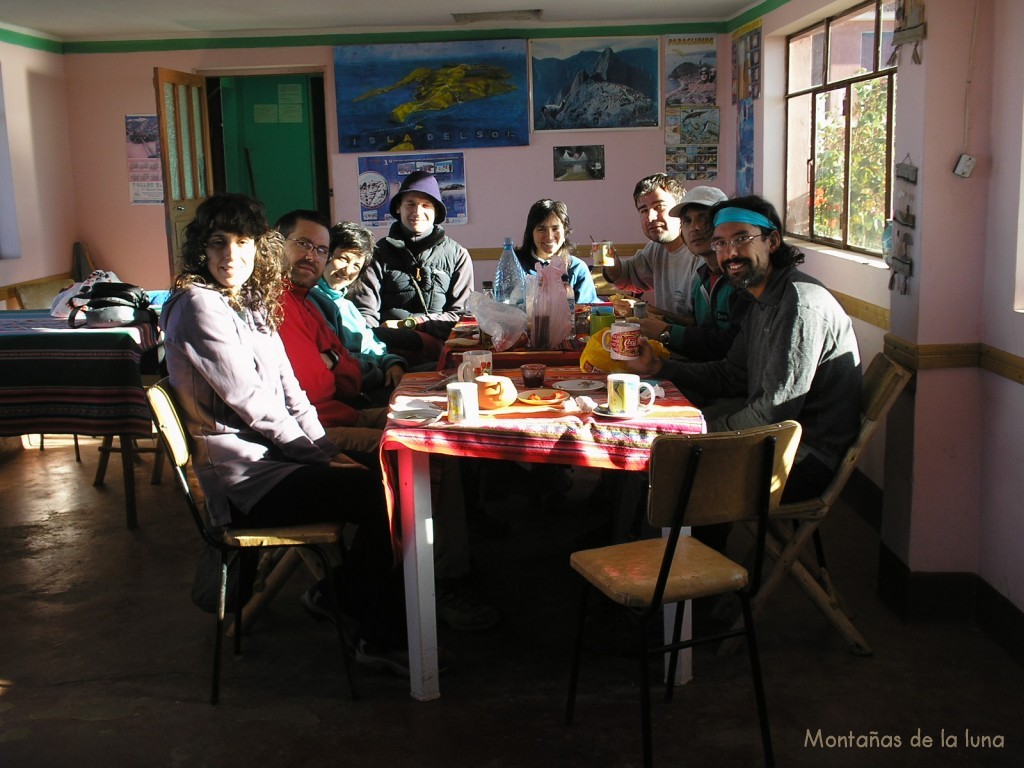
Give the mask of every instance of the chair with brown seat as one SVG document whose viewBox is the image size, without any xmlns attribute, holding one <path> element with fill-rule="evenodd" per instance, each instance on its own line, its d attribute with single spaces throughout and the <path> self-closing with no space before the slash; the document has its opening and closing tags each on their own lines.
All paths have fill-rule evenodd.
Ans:
<svg viewBox="0 0 1024 768">
<path fill-rule="evenodd" d="M 781 505 L 771 516 L 765 550 L 775 561 L 774 567 L 762 581 L 760 590 L 751 602 L 756 617 L 788 574 L 793 578 L 843 637 L 854 654 L 869 655 L 873 652 L 867 642 L 855 627 L 831 579 L 825 563 L 819 528 L 840 495 L 868 444 L 900 394 L 910 381 L 912 373 L 880 352 L 874 358 L 864 375 L 861 399 L 861 419 L 857 436 L 846 452 L 834 475 L 821 496 L 798 502 Z M 719 649 L 719 656 L 730 655 L 738 645 L 735 640 L 724 642 Z M 807 551 L 813 541 L 815 553 Z"/>
<path fill-rule="evenodd" d="M 671 699 L 679 650 L 728 637 L 747 637 L 765 764 L 773 765 L 772 746 L 749 596 L 756 591 L 760 564 L 757 558 L 750 575 L 744 567 L 680 531 L 681 527 L 754 520 L 762 535 L 770 513 L 777 506 L 795 456 L 801 430 L 796 421 L 729 433 L 659 436 L 652 444 L 649 472 L 648 519 L 653 527 L 667 529 L 667 537 L 637 541 L 572 553 L 569 563 L 585 580 L 571 669 L 565 722 L 572 723 L 589 597 L 594 589 L 625 608 L 638 625 L 642 736 L 645 767 L 653 764 L 650 705 L 649 664 L 652 657 L 662 660 L 669 653 L 665 699 Z M 743 608 L 744 626 L 722 634 L 681 639 L 684 610 L 676 610 L 671 643 L 649 647 L 649 625 L 658 622 L 662 606 L 722 594 L 737 594 Z"/>
<path fill-rule="evenodd" d="M 331 574 L 331 566 L 324 547 L 340 547 L 343 542 L 343 523 L 327 523 L 253 529 L 229 527 L 215 528 L 209 524 L 194 495 L 186 471 L 191 454 L 190 438 L 183 426 L 174 394 L 167 378 L 147 389 L 147 398 L 173 473 L 201 537 L 210 546 L 220 552 L 220 583 L 218 608 L 215 613 L 216 626 L 211 703 L 216 704 L 219 698 L 220 667 L 228 574 L 228 556 L 233 551 L 258 551 L 273 548 L 302 548 L 315 553 L 325 574 Z M 325 578 L 328 603 L 333 611 L 351 696 L 357 698 L 350 653 L 342 631 L 342 622 L 332 578 Z M 235 589 L 234 653 L 241 652 L 242 603 L 239 584 Z"/>
</svg>

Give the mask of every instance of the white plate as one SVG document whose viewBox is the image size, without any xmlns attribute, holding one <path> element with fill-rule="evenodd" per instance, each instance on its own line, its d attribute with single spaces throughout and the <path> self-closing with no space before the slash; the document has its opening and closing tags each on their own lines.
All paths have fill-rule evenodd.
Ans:
<svg viewBox="0 0 1024 768">
<path fill-rule="evenodd" d="M 598 380 L 582 379 L 572 379 L 552 383 L 554 389 L 562 390 L 574 394 L 586 394 L 605 389 L 607 383 Z"/>
<path fill-rule="evenodd" d="M 438 420 L 442 416 L 444 412 L 435 408 L 423 408 L 419 409 L 402 410 L 390 412 L 387 417 L 390 424 L 397 426 L 414 427 L 425 426 Z"/>
<path fill-rule="evenodd" d="M 530 405 L 556 405 L 566 400 L 569 396 L 566 392 L 557 390 L 550 388 L 540 388 L 536 389 L 529 389 L 518 392 L 517 401 Z M 537 399 L 531 399 L 531 395 L 536 395 Z"/>
<path fill-rule="evenodd" d="M 650 408 L 641 408 L 636 415 L 630 416 L 624 414 L 612 413 L 608 412 L 606 403 L 598 406 L 593 410 L 594 414 L 605 418 L 625 420 L 631 419 L 635 419 L 643 417 L 650 413 Z"/>
</svg>

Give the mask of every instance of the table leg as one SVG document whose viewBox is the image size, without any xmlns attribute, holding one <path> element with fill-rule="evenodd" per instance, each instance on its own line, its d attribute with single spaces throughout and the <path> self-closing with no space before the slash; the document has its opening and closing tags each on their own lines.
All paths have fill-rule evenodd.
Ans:
<svg viewBox="0 0 1024 768">
<path fill-rule="evenodd" d="M 127 528 L 132 529 L 137 528 L 137 517 L 135 491 L 135 449 L 134 438 L 129 435 L 121 435 L 119 438 L 123 475 Z"/>
<path fill-rule="evenodd" d="M 692 638 L 692 602 L 688 600 L 680 604 L 672 604 L 664 606 L 663 617 L 664 624 L 663 633 L 665 643 L 671 643 L 676 610 L 681 608 L 685 610 L 681 634 L 683 640 Z M 681 685 L 692 681 L 692 648 L 680 650 L 674 684 Z M 680 534 L 690 536 L 690 527 L 680 528 Z M 666 653 L 664 663 L 666 677 L 668 673 L 669 657 Z M 670 529 L 662 529 L 662 536 L 667 538 Z"/>
<path fill-rule="evenodd" d="M 402 522 L 403 560 L 406 595 L 411 696 L 422 701 L 440 698 L 437 652 L 436 612 L 434 586 L 433 537 L 429 462 L 430 454 L 402 448 L 397 451 L 398 467 L 399 497 Z"/>
</svg>

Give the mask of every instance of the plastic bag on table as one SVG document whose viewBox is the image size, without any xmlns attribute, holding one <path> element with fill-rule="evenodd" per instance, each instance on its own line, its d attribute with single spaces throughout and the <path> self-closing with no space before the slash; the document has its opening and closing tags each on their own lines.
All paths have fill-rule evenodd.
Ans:
<svg viewBox="0 0 1024 768">
<path fill-rule="evenodd" d="M 527 317 L 525 312 L 516 306 L 500 303 L 482 293 L 472 292 L 467 302 L 467 308 L 475 317 L 482 333 L 486 333 L 491 337 L 494 351 L 499 352 L 513 348 L 525 337 L 527 329 Z"/>
<path fill-rule="evenodd" d="M 528 291 L 528 313 L 530 320 L 531 338 L 531 347 L 539 349 L 555 349 L 573 333 L 573 320 L 570 316 L 565 287 L 561 277 L 565 271 L 563 262 L 557 256 L 550 265 L 541 267 L 538 271 L 535 291 Z"/>
</svg>

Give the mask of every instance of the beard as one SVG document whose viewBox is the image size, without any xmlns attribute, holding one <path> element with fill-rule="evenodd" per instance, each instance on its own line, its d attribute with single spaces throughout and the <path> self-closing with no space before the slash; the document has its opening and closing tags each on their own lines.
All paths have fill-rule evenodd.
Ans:
<svg viewBox="0 0 1024 768">
<path fill-rule="evenodd" d="M 741 258 L 734 258 L 725 262 L 722 266 L 731 286 L 736 289 L 740 290 L 759 285 L 765 281 L 769 271 L 769 264 L 755 265 L 751 259 Z M 730 271 L 731 265 L 741 265 L 745 268 L 739 272 Z"/>
</svg>

